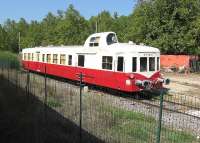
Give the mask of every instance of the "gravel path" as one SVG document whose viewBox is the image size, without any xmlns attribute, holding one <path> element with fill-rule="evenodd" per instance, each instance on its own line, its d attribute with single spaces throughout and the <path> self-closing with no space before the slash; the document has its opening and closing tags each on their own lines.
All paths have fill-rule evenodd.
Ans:
<svg viewBox="0 0 200 143">
<path fill-rule="evenodd" d="M 165 73 L 164 76 L 165 77 L 169 78 L 171 81 L 170 85 L 164 86 L 169 89 L 169 93 L 174 94 L 185 95 L 189 95 L 193 96 L 198 97 L 200 98 L 200 74 L 189 74 L 187 75 L 183 74 L 169 73 Z"/>
</svg>

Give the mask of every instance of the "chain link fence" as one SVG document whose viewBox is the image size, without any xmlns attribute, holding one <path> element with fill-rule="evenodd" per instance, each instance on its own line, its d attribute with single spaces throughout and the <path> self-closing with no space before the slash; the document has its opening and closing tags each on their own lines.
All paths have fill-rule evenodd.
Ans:
<svg viewBox="0 0 200 143">
<path fill-rule="evenodd" d="M 43 126 L 45 129 L 51 136 L 56 136 L 71 143 L 73 142 L 92 143 L 96 142 L 119 143 L 184 143 L 199 143 L 200 129 L 200 116 L 196 113 L 200 113 L 200 97 L 194 97 L 191 95 L 176 95 L 164 94 L 163 101 L 161 96 L 158 94 L 151 93 L 151 99 L 149 94 L 141 96 L 138 100 L 124 93 L 118 92 L 111 94 L 111 92 L 106 92 L 99 87 L 95 90 L 83 84 L 84 83 L 84 75 L 78 75 L 80 80 L 78 81 L 69 81 L 65 79 L 62 79 L 44 74 L 40 74 L 25 70 L 18 64 L 12 63 L 8 61 L 0 61 L 0 77 L 4 84 L 11 88 L 16 88 L 16 96 L 24 95 L 27 99 L 25 101 L 27 105 L 36 103 L 37 111 L 35 115 L 37 119 L 35 125 L 40 127 L 45 123 L 49 127 Z M 38 129 L 35 142 L 45 142 L 44 136 L 42 131 Z M 73 124 L 77 128 L 72 128 L 70 124 Z M 40 106 L 36 102 L 41 102 Z M 61 130 L 58 135 L 57 130 Z M 59 122 L 59 128 L 57 127 Z"/>
</svg>

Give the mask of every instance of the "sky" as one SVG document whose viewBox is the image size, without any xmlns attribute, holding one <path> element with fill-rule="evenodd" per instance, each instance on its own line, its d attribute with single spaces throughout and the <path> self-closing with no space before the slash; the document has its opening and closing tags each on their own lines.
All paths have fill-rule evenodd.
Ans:
<svg viewBox="0 0 200 143">
<path fill-rule="evenodd" d="M 46 16 L 48 12 L 51 12 L 55 14 L 57 13 L 57 10 L 66 10 L 69 5 L 69 4 L 73 4 L 75 8 L 79 11 L 81 15 L 88 19 L 92 16 L 94 16 L 104 10 L 110 11 L 112 15 L 115 11 L 116 12 L 120 15 L 128 15 L 132 12 L 137 0 L 1 0 L 0 3 L 0 24 L 3 24 L 7 18 L 18 21 L 21 17 L 25 18 L 29 23 L 32 20 L 36 20 L 40 21 Z"/>
</svg>

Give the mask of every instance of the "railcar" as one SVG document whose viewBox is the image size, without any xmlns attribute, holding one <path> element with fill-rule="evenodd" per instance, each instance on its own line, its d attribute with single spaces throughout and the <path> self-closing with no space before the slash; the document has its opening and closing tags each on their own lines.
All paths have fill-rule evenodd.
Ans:
<svg viewBox="0 0 200 143">
<path fill-rule="evenodd" d="M 30 70 L 35 72 L 44 73 L 55 76 L 72 80 L 79 80 L 77 74 L 81 73 L 86 76 L 84 78 L 84 83 L 109 88 L 126 92 L 139 92 L 145 90 L 151 90 L 155 88 L 162 88 L 163 84 L 169 82 L 161 76 L 160 69 L 160 53 L 159 49 L 141 44 L 137 45 L 132 42 L 126 43 L 119 43 L 115 32 L 104 32 L 102 33 L 96 33 L 89 36 L 85 42 L 84 46 L 53 46 L 43 47 L 27 48 L 22 50 L 22 61 L 24 69 Z"/>
</svg>

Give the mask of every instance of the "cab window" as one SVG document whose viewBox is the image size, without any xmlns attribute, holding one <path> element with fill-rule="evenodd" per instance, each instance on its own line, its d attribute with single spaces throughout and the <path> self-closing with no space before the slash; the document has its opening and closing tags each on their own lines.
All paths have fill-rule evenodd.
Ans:
<svg viewBox="0 0 200 143">
<path fill-rule="evenodd" d="M 147 72 L 147 57 L 141 57 L 140 60 L 140 72 Z"/>
<path fill-rule="evenodd" d="M 132 72 L 136 72 L 137 70 L 137 57 L 133 57 L 132 60 Z"/>
<path fill-rule="evenodd" d="M 160 59 L 161 58 L 157 57 L 157 70 L 160 70 Z"/>
<path fill-rule="evenodd" d="M 149 71 L 155 71 L 155 57 L 149 57 Z"/>
<path fill-rule="evenodd" d="M 110 33 L 107 37 L 106 41 L 107 39 L 107 44 L 110 45 L 114 43 L 117 43 L 117 39 L 115 34 L 114 33 Z"/>
</svg>

